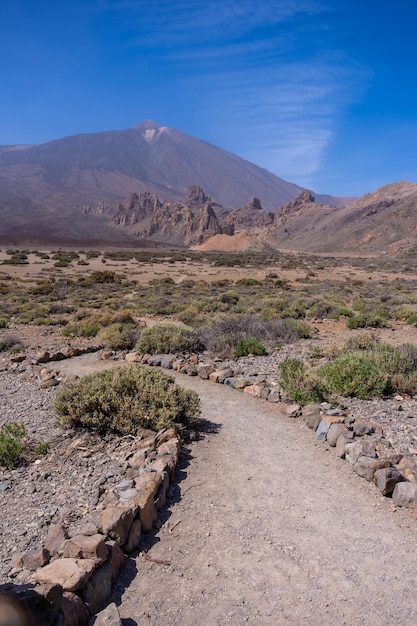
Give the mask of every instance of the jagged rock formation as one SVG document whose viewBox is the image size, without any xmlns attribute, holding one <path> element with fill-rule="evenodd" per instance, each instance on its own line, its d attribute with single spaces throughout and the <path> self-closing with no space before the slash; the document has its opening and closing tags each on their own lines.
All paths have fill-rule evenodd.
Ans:
<svg viewBox="0 0 417 626">
<path fill-rule="evenodd" d="M 112 214 L 113 210 L 108 204 L 103 201 L 94 207 L 90 205 L 83 205 L 81 208 L 81 212 L 85 215 L 91 215 L 100 216 L 98 215 L 108 216 Z"/>
<path fill-rule="evenodd" d="M 187 198 L 180 202 L 162 202 L 156 195 L 149 192 L 138 194 L 131 194 L 123 204 L 119 204 L 112 221 L 120 227 L 134 227 L 134 235 L 144 239 L 151 239 L 173 244 L 186 245 L 198 244 L 215 235 L 225 233 L 233 234 L 233 225 L 222 225 L 216 211 L 217 209 L 221 215 L 223 208 L 208 197 L 200 186 L 194 185 L 188 188 Z"/>
<path fill-rule="evenodd" d="M 236 231 L 249 228 L 269 226 L 273 223 L 274 217 L 274 213 L 264 211 L 260 199 L 256 197 L 252 197 L 248 204 L 229 213 L 226 219 L 226 224 L 233 226 Z"/>
<path fill-rule="evenodd" d="M 295 200 L 288 203 L 277 209 L 274 216 L 273 223 L 275 227 L 283 225 L 287 220 L 288 218 L 293 216 L 295 212 L 311 208 L 311 205 L 315 203 L 315 198 L 310 190 L 305 190 L 299 194 Z"/>
</svg>

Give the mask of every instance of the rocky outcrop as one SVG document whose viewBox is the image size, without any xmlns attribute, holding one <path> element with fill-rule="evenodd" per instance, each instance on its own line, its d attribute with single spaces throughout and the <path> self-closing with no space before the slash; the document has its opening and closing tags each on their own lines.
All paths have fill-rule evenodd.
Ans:
<svg viewBox="0 0 417 626">
<path fill-rule="evenodd" d="M 274 216 L 273 222 L 274 226 L 280 226 L 284 224 L 290 216 L 292 217 L 294 213 L 303 209 L 310 208 L 311 205 L 315 203 L 315 199 L 313 195 L 310 190 L 306 190 L 301 192 L 295 200 L 288 203 L 277 209 Z"/>
<path fill-rule="evenodd" d="M 264 211 L 259 198 L 253 196 L 247 205 L 230 212 L 226 219 L 226 224 L 232 226 L 235 230 L 239 230 L 256 227 L 265 227 L 269 226 L 273 223 L 274 217 L 273 213 Z"/>
<path fill-rule="evenodd" d="M 163 204 L 159 199 L 157 195 L 147 191 L 142 193 L 134 193 L 130 194 L 124 203 L 120 203 L 113 217 L 112 222 L 117 225 L 122 226 L 127 226 L 139 223 L 153 215 L 155 211 L 161 208 Z"/>
<path fill-rule="evenodd" d="M 222 212 L 223 208 L 206 195 L 201 187 L 194 185 L 189 188 L 185 199 L 180 202 L 161 202 L 157 196 L 149 192 L 138 194 L 131 194 L 125 203 L 119 205 L 112 221 L 117 225 L 123 227 L 129 227 L 134 226 L 134 235 L 144 239 L 149 239 L 182 245 L 198 244 L 217 234 L 233 234 L 233 225 L 222 225 L 216 211 Z"/>
</svg>

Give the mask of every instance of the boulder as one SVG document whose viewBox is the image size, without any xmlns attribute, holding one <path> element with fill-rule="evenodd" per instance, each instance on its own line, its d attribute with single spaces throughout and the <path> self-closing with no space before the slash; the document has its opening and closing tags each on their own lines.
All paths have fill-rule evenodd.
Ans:
<svg viewBox="0 0 417 626">
<path fill-rule="evenodd" d="M 200 378 L 205 379 L 209 379 L 210 374 L 214 372 L 215 372 L 215 367 L 213 364 L 209 363 L 199 363 L 197 366 L 197 373 Z"/>
<path fill-rule="evenodd" d="M 77 594 L 70 592 L 64 592 L 61 602 L 61 611 L 63 618 L 62 626 L 85 626 L 89 618 L 89 612 L 86 606 L 82 600 Z"/>
<path fill-rule="evenodd" d="M 102 533 L 119 542 L 122 547 L 127 540 L 133 520 L 137 511 L 132 508 L 117 506 L 110 506 L 103 510 L 97 521 L 98 528 Z"/>
<path fill-rule="evenodd" d="M 116 605 L 117 604 L 113 603 L 108 605 L 104 610 L 97 614 L 94 622 L 94 626 L 122 626 L 122 622 Z"/>
<path fill-rule="evenodd" d="M 392 494 L 392 498 L 393 502 L 396 506 L 403 507 L 409 507 L 416 506 L 417 502 L 417 484 L 409 482 L 398 482 L 395 486 Z"/>
<path fill-rule="evenodd" d="M 320 404 L 316 403 L 310 403 L 303 407 L 302 412 L 302 416 L 305 421 L 306 425 L 312 430 L 316 431 L 319 425 L 322 418 L 320 417 L 321 412 L 321 408 Z M 270 398 L 267 399 L 270 400 Z"/>
<path fill-rule="evenodd" d="M 252 397 L 261 398 L 263 389 L 264 389 L 265 384 L 263 383 L 257 383 L 255 384 L 246 386 L 243 391 L 244 391 L 244 394 L 252 396 Z"/>
<path fill-rule="evenodd" d="M 404 477 L 398 469 L 394 467 L 386 467 L 375 471 L 374 475 L 373 480 L 375 484 L 381 493 L 385 496 L 391 496 L 396 484 L 400 482 L 404 481 Z"/>
<path fill-rule="evenodd" d="M 165 369 L 171 369 L 173 368 L 173 364 L 176 359 L 176 356 L 171 354 L 167 354 L 162 356 L 160 366 Z"/>
<path fill-rule="evenodd" d="M 325 419 L 321 419 L 321 420 L 316 431 L 315 432 L 317 438 L 322 441 L 326 441 L 328 431 L 329 431 L 331 425 L 330 422 Z"/>
<path fill-rule="evenodd" d="M 331 447 L 335 447 L 338 439 L 340 435 L 344 435 L 348 439 L 352 439 L 353 435 L 351 431 L 343 424 L 339 423 L 331 424 L 327 433 L 327 442 Z"/>
<path fill-rule="evenodd" d="M 66 541 L 63 551 L 64 558 L 71 558 L 92 559 L 99 563 L 103 563 L 107 558 L 107 548 L 105 544 L 105 537 L 101 534 L 97 534 L 89 536 L 79 534 Z"/>
<path fill-rule="evenodd" d="M 365 456 L 360 456 L 357 461 L 353 466 L 353 470 L 359 475 L 369 481 L 373 481 L 374 474 L 377 470 L 381 470 L 383 468 L 387 468 L 390 466 L 390 462 L 385 459 L 380 459 L 372 458 Z"/>
<path fill-rule="evenodd" d="M 280 402 L 274 407 L 275 411 L 280 417 L 287 418 L 294 418 L 300 415 L 301 407 L 297 404 L 287 404 Z"/>
<path fill-rule="evenodd" d="M 127 353 L 125 357 L 125 360 L 130 363 L 134 363 L 136 362 L 140 363 L 142 361 L 142 357 L 137 352 L 133 352 L 131 353 Z"/>
<path fill-rule="evenodd" d="M 275 403 L 281 402 L 282 398 L 280 391 L 277 389 L 273 389 L 268 393 L 267 398 L 268 402 Z"/>
<path fill-rule="evenodd" d="M 139 519 L 135 519 L 132 524 L 129 534 L 128 538 L 124 547 L 125 553 L 130 553 L 138 548 L 140 542 L 141 536 L 141 523 Z"/>
<path fill-rule="evenodd" d="M 83 587 L 92 573 L 95 567 L 95 562 L 92 560 L 87 560 L 68 558 L 62 558 L 54 561 L 48 565 L 37 570 L 34 575 L 35 582 L 41 583 L 59 585 L 66 591 L 74 591 Z"/>
<path fill-rule="evenodd" d="M 153 366 L 156 367 L 161 365 L 161 360 L 162 362 L 163 355 L 152 355 L 147 359 L 147 363 L 149 366 Z"/>
<path fill-rule="evenodd" d="M 374 426 L 365 420 L 356 420 L 355 418 L 355 421 L 353 425 L 353 431 L 356 437 L 372 434 L 374 431 Z"/>
<path fill-rule="evenodd" d="M 106 562 L 96 569 L 90 577 L 81 591 L 81 595 L 83 600 L 87 606 L 90 614 L 94 614 L 102 608 L 109 597 L 111 593 L 112 575 L 112 569 L 110 563 Z"/>
<path fill-rule="evenodd" d="M 351 465 L 354 465 L 358 460 L 360 456 L 367 456 L 372 458 L 376 457 L 375 445 L 367 439 L 361 439 L 361 440 L 345 444 L 345 457 Z"/>
<path fill-rule="evenodd" d="M 35 360 L 36 364 L 41 364 L 46 363 L 50 361 L 50 354 L 49 352 L 45 350 L 42 350 L 36 355 Z"/>
<path fill-rule="evenodd" d="M 0 622 L 1 626 L 52 626 L 57 618 L 61 603 L 63 591 L 59 585 L 55 584 L 46 584 L 28 588 L 28 585 L 17 585 L 9 584 L 7 585 L 1 585 L 0 595 L 1 599 L 0 604 Z"/>
<path fill-rule="evenodd" d="M 233 370 L 229 368 L 225 369 L 216 370 L 209 374 L 209 380 L 212 382 L 216 383 L 223 384 L 226 378 L 231 377 L 233 374 Z"/>
<path fill-rule="evenodd" d="M 41 548 L 32 549 L 25 552 L 22 556 L 22 564 L 24 568 L 30 571 L 34 571 L 41 567 L 45 566 L 49 561 L 51 556 L 48 550 L 43 547 L 39 547 Z"/>
<path fill-rule="evenodd" d="M 345 458 L 346 446 L 347 444 L 352 442 L 351 438 L 347 436 L 342 434 L 338 438 L 336 442 L 335 451 L 337 456 L 341 458 Z"/>
<path fill-rule="evenodd" d="M 133 501 L 139 508 L 139 515 L 143 532 L 150 532 L 157 519 L 157 513 L 155 505 L 155 498 L 162 481 L 161 475 L 155 472 L 146 472 L 136 479 L 138 494 L 134 497 Z"/>
<path fill-rule="evenodd" d="M 108 551 L 108 557 L 107 561 L 110 565 L 112 570 L 112 580 L 116 579 L 118 575 L 125 558 L 124 554 L 118 543 L 114 540 L 107 540 L 106 544 Z"/>
</svg>

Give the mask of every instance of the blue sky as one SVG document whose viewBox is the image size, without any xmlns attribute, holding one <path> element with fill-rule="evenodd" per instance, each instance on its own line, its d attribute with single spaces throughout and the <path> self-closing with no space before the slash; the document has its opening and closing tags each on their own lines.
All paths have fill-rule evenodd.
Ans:
<svg viewBox="0 0 417 626">
<path fill-rule="evenodd" d="M 188 0 L 71 0 L 3 0 L 0 4 L 0 145 L 44 142 L 71 134 L 128 128 L 146 119 L 187 132 L 236 154 L 302 186 L 336 195 L 360 195 L 397 180 L 417 181 L 417 36 L 417 4 L 412 0 Z"/>
</svg>

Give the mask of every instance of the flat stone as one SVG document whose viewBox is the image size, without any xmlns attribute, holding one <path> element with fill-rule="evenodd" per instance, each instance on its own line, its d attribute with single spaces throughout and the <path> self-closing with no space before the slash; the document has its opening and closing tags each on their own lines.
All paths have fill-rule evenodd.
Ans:
<svg viewBox="0 0 417 626">
<path fill-rule="evenodd" d="M 223 384 L 226 378 L 231 377 L 233 374 L 233 370 L 229 368 L 225 369 L 216 370 L 209 374 L 209 380 L 212 382 L 216 383 Z"/>
<path fill-rule="evenodd" d="M 90 536 L 79 534 L 67 540 L 64 546 L 63 553 L 64 558 L 92 559 L 97 561 L 97 563 L 103 563 L 107 558 L 107 548 L 105 544 L 105 537 L 101 534 L 97 534 Z"/>
<path fill-rule="evenodd" d="M 125 357 L 125 360 L 128 362 L 132 363 L 139 362 L 139 364 L 142 360 L 142 356 L 135 352 L 131 353 L 127 353 Z"/>
<path fill-rule="evenodd" d="M 244 388 L 244 394 L 249 395 L 256 398 L 260 398 L 261 397 L 264 386 L 263 384 L 252 384 L 254 385 L 249 385 Z"/>
<path fill-rule="evenodd" d="M 94 626 L 122 626 L 122 622 L 116 604 L 112 603 L 113 604 L 108 605 L 104 610 L 97 614 L 94 622 Z"/>
<path fill-rule="evenodd" d="M 287 418 L 293 418 L 297 417 L 300 413 L 301 409 L 300 405 L 296 404 L 287 404 L 282 402 L 277 404 L 274 408 L 275 412 L 282 417 Z"/>
<path fill-rule="evenodd" d="M 35 572 L 34 577 L 35 581 L 39 583 L 47 583 L 60 585 L 65 591 L 74 591 L 83 587 L 95 568 L 95 562 L 91 560 L 87 560 L 68 558 L 63 558 L 56 560 Z"/>
</svg>

